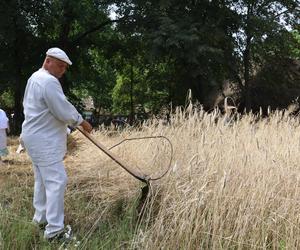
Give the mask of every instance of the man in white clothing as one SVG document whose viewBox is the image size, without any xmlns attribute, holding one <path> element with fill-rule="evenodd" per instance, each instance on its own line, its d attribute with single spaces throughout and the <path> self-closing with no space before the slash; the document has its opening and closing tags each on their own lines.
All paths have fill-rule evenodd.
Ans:
<svg viewBox="0 0 300 250">
<path fill-rule="evenodd" d="M 34 194 L 33 203 L 35 210 L 33 221 L 38 224 L 46 224 L 44 235 L 45 238 L 50 240 L 62 235 L 64 231 L 64 193 L 67 181 L 67 177 L 63 163 L 63 159 L 66 152 L 67 136 L 67 124 L 74 127 L 81 126 L 88 132 L 91 132 L 92 128 L 90 124 L 84 120 L 75 108 L 66 98 L 64 94 L 60 83 L 58 79 L 62 77 L 68 66 L 72 64 L 65 52 L 58 48 L 51 48 L 46 52 L 46 56 L 42 68 L 32 74 L 27 83 L 23 102 L 25 119 L 22 125 L 22 131 L 21 138 L 28 153 L 33 163 L 35 181 L 34 186 Z"/>
<path fill-rule="evenodd" d="M 0 109 L 0 166 L 4 164 L 1 158 L 2 156 L 6 156 L 8 154 L 7 143 L 7 133 L 9 129 L 9 120 L 4 110 Z"/>
</svg>

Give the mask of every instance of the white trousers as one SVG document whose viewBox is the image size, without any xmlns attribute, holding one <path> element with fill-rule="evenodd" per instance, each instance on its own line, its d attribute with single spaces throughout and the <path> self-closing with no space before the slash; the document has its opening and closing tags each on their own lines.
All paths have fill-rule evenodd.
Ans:
<svg viewBox="0 0 300 250">
<path fill-rule="evenodd" d="M 49 166 L 38 167 L 40 166 L 33 165 L 35 182 L 34 185 L 34 190 L 33 205 L 35 209 L 35 213 L 33 219 L 33 221 L 39 224 L 43 223 L 47 223 L 44 234 L 44 238 L 50 238 L 61 232 L 64 228 L 64 195 L 65 189 L 67 182 L 67 177 L 63 163 L 64 162 L 60 162 Z"/>
</svg>

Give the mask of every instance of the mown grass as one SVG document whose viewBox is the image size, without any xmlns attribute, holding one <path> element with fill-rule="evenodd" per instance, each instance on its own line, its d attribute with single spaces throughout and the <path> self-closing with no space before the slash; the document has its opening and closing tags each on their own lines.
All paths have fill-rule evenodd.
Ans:
<svg viewBox="0 0 300 250">
<path fill-rule="evenodd" d="M 12 170 L 12 173 L 6 175 L 5 182 L 2 182 L 0 196 L 0 250 L 15 249 L 68 249 L 123 249 L 128 248 L 133 237 L 137 221 L 136 204 L 136 200 L 120 200 L 108 206 L 98 202 L 93 204 L 87 197 L 81 194 L 66 196 L 66 224 L 71 224 L 74 235 L 77 238 L 67 245 L 63 245 L 58 242 L 49 243 L 43 237 L 43 231 L 35 225 L 31 223 L 33 213 L 32 202 L 33 181 L 29 181 L 30 185 L 25 185 L 20 175 L 17 181 Z M 99 219 L 95 221 L 90 220 L 89 215 L 92 215 Z M 94 214 L 99 212 L 98 216 Z M 104 218 L 103 214 L 107 215 Z"/>
</svg>

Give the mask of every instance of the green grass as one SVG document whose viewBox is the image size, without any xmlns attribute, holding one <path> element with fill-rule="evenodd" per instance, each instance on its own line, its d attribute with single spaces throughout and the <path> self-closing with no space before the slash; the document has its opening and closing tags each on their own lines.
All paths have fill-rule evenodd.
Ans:
<svg viewBox="0 0 300 250">
<path fill-rule="evenodd" d="M 104 202 L 98 202 L 89 200 L 82 194 L 76 195 L 75 191 L 68 191 L 66 197 L 66 224 L 71 224 L 73 232 L 77 239 L 73 241 L 67 246 L 62 247 L 60 243 L 49 243 L 43 239 L 43 231 L 31 223 L 33 213 L 32 198 L 33 187 L 10 180 L 1 188 L 0 199 L 0 250 L 15 249 L 78 249 L 129 249 L 131 241 L 134 235 L 136 224 L 136 201 L 122 199 L 112 204 L 107 204 Z M 75 246 L 76 241 L 80 241 L 79 246 Z"/>
</svg>

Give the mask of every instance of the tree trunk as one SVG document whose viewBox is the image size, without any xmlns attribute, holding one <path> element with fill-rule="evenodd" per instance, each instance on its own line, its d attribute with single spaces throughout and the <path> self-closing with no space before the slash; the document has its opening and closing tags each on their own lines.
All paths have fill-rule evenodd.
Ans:
<svg viewBox="0 0 300 250">
<path fill-rule="evenodd" d="M 133 65 L 131 64 L 130 82 L 130 117 L 129 121 L 130 125 L 133 125 L 134 117 L 134 110 L 133 95 L 133 80 L 134 82 L 133 75 Z"/>
<path fill-rule="evenodd" d="M 24 87 L 25 83 L 23 83 L 22 74 L 22 61 L 23 63 L 22 46 L 25 46 L 24 45 L 20 39 L 21 36 L 22 38 L 22 32 L 19 28 L 17 22 L 17 18 L 19 17 L 15 17 L 14 21 L 15 29 L 14 52 L 13 50 L 14 64 L 14 77 L 13 75 L 14 81 L 14 112 L 11 131 L 12 134 L 17 135 L 21 133 L 21 129 L 22 123 L 24 118 L 23 113 L 22 99 L 24 91 Z"/>
<path fill-rule="evenodd" d="M 15 104 L 14 108 L 13 127 L 11 131 L 12 131 L 12 134 L 17 135 L 21 133 L 21 128 L 24 117 L 23 114 L 22 100 L 23 92 L 21 89 L 21 87 L 19 88 L 15 88 L 14 99 Z M 20 82 L 20 78 L 18 77 L 16 77 L 16 86 L 22 85 L 17 83 Z"/>
<path fill-rule="evenodd" d="M 247 10 L 247 14 L 245 30 L 246 39 L 245 50 L 243 54 L 244 74 L 244 91 L 243 89 L 245 107 L 246 109 L 246 113 L 250 111 L 252 107 L 251 97 L 250 82 L 251 60 L 251 41 L 252 39 L 250 22 L 253 15 L 253 8 L 255 4 L 256 3 L 248 3 Z"/>
<path fill-rule="evenodd" d="M 251 99 L 251 93 L 249 84 L 250 80 L 250 55 L 251 49 L 250 51 L 251 36 L 247 36 L 246 43 L 246 48 L 244 52 L 243 58 L 244 68 L 244 93 L 245 107 L 247 112 L 249 112 L 251 109 L 251 104 L 252 106 Z"/>
</svg>

